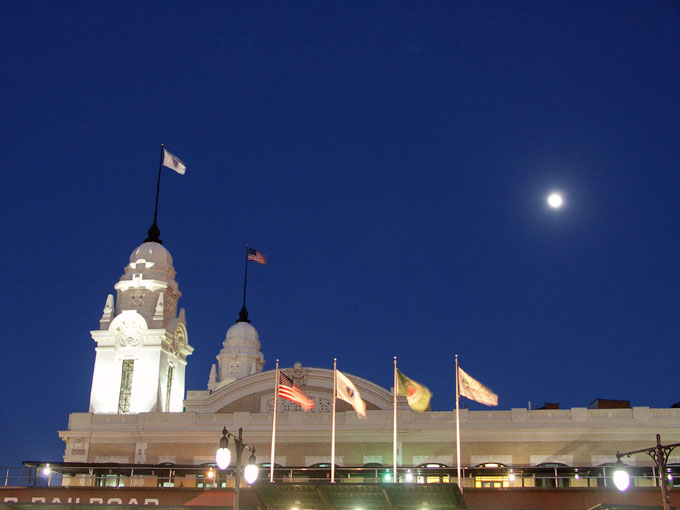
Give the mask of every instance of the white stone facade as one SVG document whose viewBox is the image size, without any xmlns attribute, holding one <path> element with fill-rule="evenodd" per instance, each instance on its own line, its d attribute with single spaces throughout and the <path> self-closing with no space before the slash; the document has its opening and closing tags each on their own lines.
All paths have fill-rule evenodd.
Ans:
<svg viewBox="0 0 680 510">
<path fill-rule="evenodd" d="M 132 253 L 128 266 L 116 286 L 117 300 L 108 295 L 98 330 L 90 332 L 97 345 L 89 413 L 71 413 L 68 429 L 59 433 L 66 445 L 64 461 L 194 465 L 213 462 L 223 426 L 235 432 L 242 426 L 245 440 L 257 448 L 259 462 L 270 460 L 275 378 L 275 371 L 262 372 L 264 362 L 256 329 L 244 319 L 229 328 L 211 371 L 207 390 L 189 391 L 184 401 L 184 375 L 187 356 L 194 350 L 188 343 L 184 310 L 176 314 L 180 294 L 170 253 L 159 243 L 144 243 Z M 680 409 L 656 409 L 637 407 L 630 409 L 574 409 L 536 410 L 521 409 L 478 411 L 461 410 L 461 462 L 466 467 L 492 462 L 515 467 L 554 463 L 576 466 L 595 466 L 614 461 L 616 452 L 650 447 L 659 433 L 665 443 L 680 442 Z M 330 462 L 333 370 L 296 365 L 282 370 L 316 403 L 312 411 L 304 414 L 296 403 L 278 399 L 275 462 L 287 466 L 302 466 Z M 378 463 L 390 466 L 393 462 L 393 398 L 391 392 L 365 379 L 349 374 L 367 405 L 367 419 L 361 421 L 346 402 L 337 401 L 336 426 L 336 464 L 349 467 Z M 430 463 L 456 465 L 455 412 L 411 412 L 403 396 L 398 399 L 397 461 L 401 467 Z M 649 465 L 650 459 L 631 458 L 629 464 Z"/>
<path fill-rule="evenodd" d="M 181 294 L 174 278 L 175 272 L 169 252 L 161 244 L 149 242 L 141 245 L 131 254 L 129 263 L 115 288 L 117 292 L 116 305 L 112 295 L 108 295 L 100 323 L 100 329 L 90 332 L 97 345 L 89 412 L 99 413 L 181 412 L 183 408 L 186 358 L 193 350 L 188 341 L 184 309 L 176 316 L 177 303 Z"/>
<path fill-rule="evenodd" d="M 637 407 L 608 411 L 580 408 L 557 410 L 461 411 L 461 461 L 464 466 L 495 462 L 511 466 L 531 466 L 541 463 L 560 463 L 579 467 L 600 465 L 615 460 L 615 452 L 649 447 L 655 443 L 655 434 L 660 433 L 664 443 L 680 442 L 680 409 L 655 409 Z M 91 462 L 106 455 L 125 457 L 130 462 L 157 463 L 170 454 L 175 456 L 176 463 L 189 465 L 213 461 L 223 426 L 233 431 L 244 428 L 244 439 L 257 448 L 259 463 L 269 459 L 272 433 L 272 413 L 228 412 L 143 413 L 135 415 L 99 415 L 88 413 L 71 414 L 68 431 L 59 432 L 66 445 L 65 461 Z M 412 466 L 433 462 L 454 466 L 456 457 L 455 412 L 435 412 L 417 413 L 407 409 L 399 409 L 398 416 L 399 465 Z M 336 454 L 344 466 L 361 466 L 369 461 L 392 465 L 392 410 L 369 410 L 367 419 L 360 420 L 354 411 L 340 411 L 336 417 Z M 288 466 L 302 466 L 325 461 L 331 453 L 331 413 L 305 413 L 301 411 L 282 414 L 277 417 L 276 461 Z M 651 459 L 640 455 L 628 464 L 651 465 Z M 144 447 L 144 460 L 135 459 L 135 452 L 141 443 Z"/>
</svg>

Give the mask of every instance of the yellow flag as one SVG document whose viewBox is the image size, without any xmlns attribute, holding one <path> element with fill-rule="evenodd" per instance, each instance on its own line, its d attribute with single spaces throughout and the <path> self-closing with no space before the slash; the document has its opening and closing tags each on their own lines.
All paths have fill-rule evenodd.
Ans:
<svg viewBox="0 0 680 510">
<path fill-rule="evenodd" d="M 431 393 L 428 388 L 423 385 L 418 383 L 404 375 L 401 371 L 397 369 L 398 395 L 406 396 L 409 406 L 414 410 L 420 412 L 426 411 L 429 407 L 431 397 Z"/>
</svg>

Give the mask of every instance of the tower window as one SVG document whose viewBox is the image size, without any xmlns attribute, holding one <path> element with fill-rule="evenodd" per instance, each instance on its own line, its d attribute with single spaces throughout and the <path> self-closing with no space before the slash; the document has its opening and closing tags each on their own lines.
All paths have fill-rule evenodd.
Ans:
<svg viewBox="0 0 680 510">
<path fill-rule="evenodd" d="M 166 391 L 165 411 L 168 412 L 169 410 L 171 393 L 174 368 L 173 366 L 168 366 L 167 378 Z"/>
<path fill-rule="evenodd" d="M 123 360 L 122 365 L 121 383 L 120 387 L 118 413 L 121 414 L 126 414 L 130 412 L 130 403 L 132 380 L 134 365 L 134 360 Z"/>
</svg>

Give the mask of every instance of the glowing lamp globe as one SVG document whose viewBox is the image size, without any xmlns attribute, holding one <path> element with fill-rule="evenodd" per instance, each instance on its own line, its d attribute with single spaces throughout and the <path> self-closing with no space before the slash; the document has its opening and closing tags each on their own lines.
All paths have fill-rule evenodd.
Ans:
<svg viewBox="0 0 680 510">
<path fill-rule="evenodd" d="M 220 470 L 225 470 L 229 465 L 231 461 L 231 453 L 229 449 L 220 447 L 216 453 L 216 464 Z"/>
<path fill-rule="evenodd" d="M 623 491 L 627 490 L 630 480 L 628 473 L 622 469 L 618 469 L 614 472 L 613 477 L 614 483 L 618 490 Z"/>
<path fill-rule="evenodd" d="M 257 479 L 259 470 L 257 464 L 248 464 L 244 470 L 244 478 L 246 482 L 250 485 L 254 483 Z"/>
</svg>

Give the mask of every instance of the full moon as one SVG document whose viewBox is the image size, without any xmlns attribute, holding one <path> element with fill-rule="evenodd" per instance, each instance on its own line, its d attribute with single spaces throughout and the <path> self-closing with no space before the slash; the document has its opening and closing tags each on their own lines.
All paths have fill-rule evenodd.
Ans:
<svg viewBox="0 0 680 510">
<path fill-rule="evenodd" d="M 564 202 L 563 198 L 559 193 L 553 192 L 547 198 L 547 202 L 550 207 L 554 209 L 558 209 L 562 207 Z"/>
</svg>

